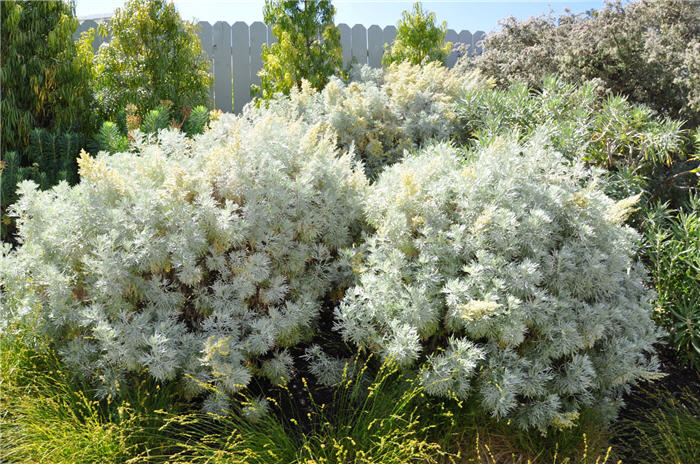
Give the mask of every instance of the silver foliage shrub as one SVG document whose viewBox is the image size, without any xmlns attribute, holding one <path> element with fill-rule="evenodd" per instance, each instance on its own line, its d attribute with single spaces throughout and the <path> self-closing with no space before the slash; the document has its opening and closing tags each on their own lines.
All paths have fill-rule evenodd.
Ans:
<svg viewBox="0 0 700 464">
<path fill-rule="evenodd" d="M 346 294 L 336 312 L 336 327 L 346 340 L 416 369 L 428 394 L 463 398 L 476 397 L 484 410 L 496 417 L 509 419 L 522 428 L 572 425 L 583 407 L 595 407 L 606 417 L 614 416 L 624 392 L 638 380 L 656 376 L 657 368 L 652 346 L 659 334 L 650 318 L 650 292 L 643 284 L 645 272 L 634 256 L 639 235 L 622 223 L 636 199 L 614 202 L 603 194 L 595 178 L 583 164 L 570 162 L 534 138 L 525 147 L 501 139 L 462 162 L 463 153 L 445 144 L 434 145 L 384 170 L 365 202 L 366 216 L 377 232 L 368 239 L 362 259 L 354 265 L 359 281 Z"/>
<path fill-rule="evenodd" d="M 159 381 L 178 381 L 188 395 L 198 395 L 212 385 L 219 391 L 209 396 L 204 406 L 217 411 L 227 407 L 227 394 L 246 386 L 254 375 L 264 376 L 276 383 L 289 376 L 293 360 L 287 348 L 311 337 L 324 298 L 349 275 L 338 250 L 352 244 L 362 212 L 361 201 L 367 180 L 348 153 L 339 156 L 333 136 L 325 128 L 268 116 L 249 121 L 225 114 L 208 132 L 192 140 L 177 131 L 161 131 L 156 142 L 143 137 L 132 144 L 132 151 L 93 158 L 84 153 L 79 160 L 81 180 L 74 188 L 64 183 L 42 192 L 31 181 L 20 184 L 20 199 L 12 209 L 17 218 L 21 246 L 14 251 L 4 250 L 1 269 L 3 317 L 32 319 L 38 331 L 51 339 L 67 365 L 98 382 L 100 395 L 114 394 L 118 385 L 130 372 L 145 372 Z"/>
<path fill-rule="evenodd" d="M 358 157 L 364 161 L 368 174 L 375 176 L 383 167 L 400 159 L 405 150 L 414 149 L 432 138 L 443 140 L 449 138 L 459 127 L 455 104 L 464 91 L 488 88 L 492 85 L 477 72 L 455 72 L 435 62 L 419 66 L 406 62 L 392 65 L 384 70 L 375 70 L 366 66 L 354 68 L 351 82 L 347 83 L 336 77 L 331 79 L 322 91 L 317 91 L 307 82 L 303 83 L 301 89 L 293 88 L 289 96 L 280 95 L 258 108 L 251 104 L 246 107 L 244 115 L 254 118 L 263 113 L 274 113 L 292 119 L 300 118 L 311 123 L 325 123 L 336 131 L 340 148 L 347 149 L 353 146 Z"/>
</svg>

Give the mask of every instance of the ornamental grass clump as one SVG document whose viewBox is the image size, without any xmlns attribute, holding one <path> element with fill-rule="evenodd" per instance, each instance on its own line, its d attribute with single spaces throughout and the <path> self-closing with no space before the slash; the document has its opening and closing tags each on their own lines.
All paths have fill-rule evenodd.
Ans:
<svg viewBox="0 0 700 464">
<path fill-rule="evenodd" d="M 651 291 L 644 287 L 645 271 L 635 258 L 639 234 L 622 223 L 633 207 L 635 198 L 614 202 L 601 191 L 596 178 L 582 163 L 567 161 L 562 155 L 544 147 L 536 136 L 525 146 L 501 139 L 462 160 L 463 152 L 444 144 L 432 146 L 383 171 L 365 203 L 365 214 L 375 230 L 355 266 L 359 283 L 348 291 L 336 312 L 336 327 L 345 339 L 408 367 L 415 367 L 427 394 L 477 400 L 482 410 L 525 429 L 572 426 L 583 408 L 596 408 L 603 417 L 612 417 L 622 403 L 622 394 L 638 381 L 658 375 L 653 346 L 660 336 L 650 317 Z"/>
<path fill-rule="evenodd" d="M 309 338 L 324 303 L 347 275 L 339 250 L 353 243 L 361 215 L 361 199 L 367 182 L 361 169 L 354 167 L 351 154 L 338 154 L 331 133 L 321 128 L 270 116 L 250 121 L 224 114 L 205 134 L 189 139 L 179 131 L 162 130 L 155 141 L 143 135 L 132 143 L 132 151 L 94 157 L 83 153 L 79 161 L 81 182 L 73 188 L 63 183 L 48 191 L 40 191 L 33 182 L 20 183 L 20 199 L 12 208 L 18 224 L 20 246 L 14 251 L 5 248 L 0 266 L 4 319 L 36 318 L 37 331 L 52 340 L 65 365 L 96 382 L 98 394 L 105 397 L 117 393 L 119 385 L 132 373 L 145 374 L 160 382 L 177 382 L 186 396 L 212 391 L 204 403 L 207 410 L 220 411 L 228 406 L 228 394 L 245 387 L 256 374 L 277 382 L 289 377 L 293 359 L 287 348 Z"/>
</svg>

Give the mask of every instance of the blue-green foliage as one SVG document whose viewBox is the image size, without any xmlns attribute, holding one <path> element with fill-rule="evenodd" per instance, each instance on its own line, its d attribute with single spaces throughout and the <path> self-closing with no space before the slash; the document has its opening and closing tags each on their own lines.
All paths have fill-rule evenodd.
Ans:
<svg viewBox="0 0 700 464">
<path fill-rule="evenodd" d="M 204 106 L 197 106 L 191 110 L 190 114 L 185 120 L 182 126 L 182 130 L 187 134 L 191 136 L 203 133 L 205 129 L 206 125 L 209 121 L 209 110 Z"/>
<path fill-rule="evenodd" d="M 165 104 L 147 112 L 142 119 L 133 112 L 122 111 L 117 118 L 117 122 L 105 121 L 96 135 L 94 144 L 96 149 L 113 153 L 129 150 L 129 140 L 134 138 L 133 132 L 137 129 L 144 134 L 156 134 L 160 131 L 171 127 L 180 129 L 190 137 L 204 132 L 209 120 L 209 110 L 204 106 L 198 106 L 191 110 L 187 110 L 178 117 L 171 105 Z"/>
<path fill-rule="evenodd" d="M 80 151 L 85 145 L 85 138 L 80 134 L 69 132 L 52 132 L 45 129 L 35 128 L 30 132 L 30 142 L 25 151 L 28 165 L 23 167 L 20 156 L 15 152 L 6 152 L 3 157 L 4 166 L 2 170 L 2 205 L 3 209 L 17 199 L 16 191 L 17 185 L 22 180 L 30 179 L 37 183 L 41 189 L 45 189 L 63 180 L 73 184 L 78 181 L 76 159 Z"/>
<path fill-rule="evenodd" d="M 167 128 L 170 123 L 170 116 L 168 108 L 160 106 L 157 108 L 149 111 L 144 117 L 140 128 L 143 133 L 155 133 L 160 130 Z"/>
<path fill-rule="evenodd" d="M 117 124 L 109 121 L 104 121 L 98 132 L 95 136 L 95 144 L 99 150 L 114 153 L 121 151 L 127 151 L 129 147 L 128 141 L 126 136 L 122 134 Z"/>
</svg>

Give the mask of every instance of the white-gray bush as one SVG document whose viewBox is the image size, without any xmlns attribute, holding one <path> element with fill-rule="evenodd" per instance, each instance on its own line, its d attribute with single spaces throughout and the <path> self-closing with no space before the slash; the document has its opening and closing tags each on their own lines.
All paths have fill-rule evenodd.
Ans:
<svg viewBox="0 0 700 464">
<path fill-rule="evenodd" d="M 459 126 L 455 105 L 463 91 L 489 88 L 493 84 L 480 76 L 478 72 L 455 72 L 436 62 L 421 66 L 404 63 L 394 64 L 384 70 L 373 70 L 367 66 L 354 68 L 351 82 L 347 83 L 334 76 L 322 91 L 317 91 L 306 81 L 300 89 L 293 88 L 288 97 L 280 95 L 258 107 L 250 105 L 243 111 L 246 116 L 254 118 L 269 112 L 292 119 L 300 118 L 310 123 L 325 123 L 336 131 L 340 148 L 347 149 L 353 146 L 358 157 L 364 161 L 369 175 L 376 176 L 383 167 L 400 159 L 405 150 L 415 149 L 431 138 L 443 140 L 451 136 Z"/>
<path fill-rule="evenodd" d="M 143 138 L 132 144 L 132 151 L 93 158 L 83 153 L 79 159 L 81 182 L 73 188 L 64 183 L 42 192 L 31 181 L 20 184 L 20 199 L 14 207 L 21 244 L 17 250 L 4 249 L 1 268 L 3 319 L 24 318 L 50 339 L 69 367 L 99 382 L 100 395 L 114 394 L 119 383 L 131 372 L 146 372 L 159 381 L 178 381 L 189 395 L 202 393 L 207 385 L 218 388 L 205 402 L 210 410 L 226 408 L 228 394 L 248 384 L 252 376 L 261 375 L 276 383 L 289 376 L 293 360 L 286 348 L 310 337 L 323 301 L 349 273 L 338 250 L 351 245 L 359 229 L 366 178 L 349 153 L 338 155 L 334 136 L 324 128 L 268 115 L 251 121 L 225 114 L 209 131 L 193 140 L 176 131 L 161 131 L 156 142 Z"/>
<path fill-rule="evenodd" d="M 383 171 L 365 202 L 366 217 L 376 229 L 359 264 L 354 264 L 360 282 L 346 294 L 336 313 L 336 327 L 345 339 L 407 366 L 415 366 L 428 394 L 465 398 L 476 395 L 482 408 L 497 418 L 508 418 L 522 428 L 572 425 L 583 407 L 598 408 L 607 418 L 615 414 L 624 392 L 638 380 L 656 376 L 657 368 L 652 346 L 659 335 L 650 317 L 650 292 L 644 285 L 645 272 L 635 258 L 638 236 L 634 230 L 622 224 L 634 201 L 616 202 L 604 196 L 593 174 L 582 163 L 572 163 L 539 142 L 537 135 L 524 147 L 500 138 L 488 148 L 469 155 L 445 144 L 434 145 Z"/>
</svg>

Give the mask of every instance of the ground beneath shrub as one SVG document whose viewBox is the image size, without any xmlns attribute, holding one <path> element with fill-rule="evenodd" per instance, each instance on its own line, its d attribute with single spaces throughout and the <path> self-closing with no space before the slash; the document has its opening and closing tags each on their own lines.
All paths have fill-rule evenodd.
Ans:
<svg viewBox="0 0 700 464">
<path fill-rule="evenodd" d="M 625 430 L 631 421 L 645 421 L 647 413 L 662 406 L 654 392 L 667 392 L 675 397 L 680 399 L 683 394 L 690 392 L 700 395 L 700 372 L 694 369 L 680 366 L 675 356 L 675 351 L 665 345 L 657 348 L 657 352 L 661 363 L 661 371 L 667 375 L 661 379 L 651 382 L 646 382 L 634 388 L 632 393 L 625 397 L 625 406 L 620 413 L 618 420 L 613 425 L 613 429 L 620 429 Z M 620 434 L 614 433 L 612 441 L 613 448 L 620 450 L 639 450 L 634 436 L 622 438 L 627 434 Z M 629 452 L 618 457 L 623 460 L 623 464 L 637 464 L 645 457 Z"/>
</svg>

